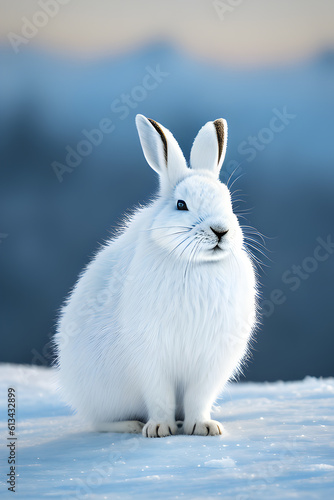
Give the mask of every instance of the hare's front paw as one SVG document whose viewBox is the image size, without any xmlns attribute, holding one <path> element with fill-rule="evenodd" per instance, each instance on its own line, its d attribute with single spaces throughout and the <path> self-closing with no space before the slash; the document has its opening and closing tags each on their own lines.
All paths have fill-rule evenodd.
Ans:
<svg viewBox="0 0 334 500">
<path fill-rule="evenodd" d="M 176 434 L 178 429 L 175 421 L 168 422 L 158 422 L 153 420 L 149 420 L 143 428 L 142 431 L 143 436 L 148 437 L 163 437 Z"/>
<path fill-rule="evenodd" d="M 220 435 L 224 433 L 224 429 L 221 423 L 217 421 L 213 420 L 209 420 L 207 421 L 190 421 L 184 423 L 184 430 L 185 434 L 206 436 L 209 435 L 213 436 L 216 435 Z"/>
</svg>

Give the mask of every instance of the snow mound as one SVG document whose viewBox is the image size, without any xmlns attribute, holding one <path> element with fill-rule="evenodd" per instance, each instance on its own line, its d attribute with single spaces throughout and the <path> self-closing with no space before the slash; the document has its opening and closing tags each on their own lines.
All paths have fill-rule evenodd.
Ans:
<svg viewBox="0 0 334 500">
<path fill-rule="evenodd" d="M 7 442 L 7 391 L 10 386 L 16 390 L 16 498 L 29 499 L 49 498 L 62 499 L 171 499 L 212 499 L 221 498 L 234 500 L 267 499 L 334 499 L 334 379 L 317 379 L 309 377 L 299 382 L 253 383 L 231 384 L 215 408 L 213 418 L 223 421 L 226 431 L 225 435 L 216 437 L 176 436 L 160 439 L 148 439 L 138 435 L 102 434 L 90 432 L 62 402 L 55 383 L 53 370 L 39 367 L 2 364 L 0 368 L 0 385 L 2 453 L 2 469 L 0 490 L 2 498 L 13 498 L 13 493 L 7 490 L 6 475 L 9 471 Z"/>
</svg>

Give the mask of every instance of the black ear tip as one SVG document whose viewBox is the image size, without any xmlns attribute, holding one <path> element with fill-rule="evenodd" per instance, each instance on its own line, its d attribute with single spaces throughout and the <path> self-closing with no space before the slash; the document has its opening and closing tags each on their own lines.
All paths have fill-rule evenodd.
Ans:
<svg viewBox="0 0 334 500">
<path fill-rule="evenodd" d="M 224 120 L 220 118 L 221 119 L 218 119 L 213 122 L 216 130 L 218 145 L 218 164 L 219 164 L 223 150 L 225 139 L 225 125 Z"/>
<path fill-rule="evenodd" d="M 220 118 L 218 119 L 217 119 L 213 122 L 216 129 L 217 133 L 219 132 L 223 134 L 224 134 L 226 121 L 224 119 Z"/>
</svg>

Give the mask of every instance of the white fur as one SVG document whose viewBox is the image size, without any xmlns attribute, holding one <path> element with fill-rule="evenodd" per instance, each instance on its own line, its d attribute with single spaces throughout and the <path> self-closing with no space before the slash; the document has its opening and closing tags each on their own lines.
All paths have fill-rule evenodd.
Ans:
<svg viewBox="0 0 334 500">
<path fill-rule="evenodd" d="M 196 170 L 205 168 L 213 172 L 218 179 L 219 173 L 226 154 L 227 140 L 227 133 L 228 129 L 226 120 L 220 119 L 223 126 L 224 134 L 224 142 L 220 158 L 218 158 L 217 135 L 216 129 L 213 122 L 208 122 L 201 128 L 194 141 L 191 152 L 190 159 L 191 168 Z"/>
<path fill-rule="evenodd" d="M 161 138 L 146 117 L 138 116 L 137 126 L 146 159 L 162 178 L 160 194 L 150 205 L 136 211 L 121 234 L 106 244 L 83 272 L 62 310 L 56 337 L 60 381 L 67 399 L 78 412 L 99 430 L 118 432 L 141 432 L 150 437 L 177 433 L 176 419 L 184 419 L 183 432 L 190 434 L 222 434 L 222 425 L 210 419 L 211 407 L 229 379 L 236 374 L 247 351 L 249 340 L 255 324 L 256 288 L 253 266 L 243 246 L 243 236 L 236 217 L 233 213 L 229 191 L 217 178 L 211 164 L 201 163 L 201 168 L 189 170 L 173 136 L 163 128 L 168 144 L 168 160 L 166 165 L 160 148 Z M 218 231 L 228 231 L 214 251 L 218 239 L 210 227 Z M 189 210 L 176 210 L 177 200 L 185 200 Z M 196 147 L 192 152 L 192 161 L 198 164 L 201 151 Z M 210 147 L 217 147 L 210 134 Z"/>
<path fill-rule="evenodd" d="M 164 148 L 159 134 L 147 118 L 139 114 L 136 117 L 136 123 L 139 134 L 141 144 L 146 160 L 153 170 L 160 174 L 160 190 L 162 195 L 167 195 L 174 186 L 183 178 L 187 175 L 189 171 L 187 167 L 185 158 L 177 142 L 169 130 L 158 124 L 165 136 L 168 143 L 168 157 L 166 162 L 164 155 Z"/>
</svg>

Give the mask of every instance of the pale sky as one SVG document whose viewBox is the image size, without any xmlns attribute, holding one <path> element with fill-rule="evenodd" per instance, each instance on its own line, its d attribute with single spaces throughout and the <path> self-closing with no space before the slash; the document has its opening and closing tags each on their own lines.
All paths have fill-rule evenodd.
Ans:
<svg viewBox="0 0 334 500">
<path fill-rule="evenodd" d="M 22 50 L 29 46 L 48 48 L 71 55 L 77 55 L 82 58 L 88 58 L 127 51 L 156 40 L 168 41 L 195 56 L 223 63 L 240 65 L 249 64 L 264 64 L 291 61 L 310 56 L 325 48 L 334 47 L 334 0 L 144 0 L 52 0 L 64 3 L 53 17 L 47 16 L 46 25 L 39 28 L 37 33 Z M 10 46 L 8 39 L 9 31 L 20 35 L 24 24 L 23 17 L 32 20 L 40 10 L 43 3 L 48 4 L 47 0 L 0 0 L 1 17 L 0 40 Z"/>
</svg>

